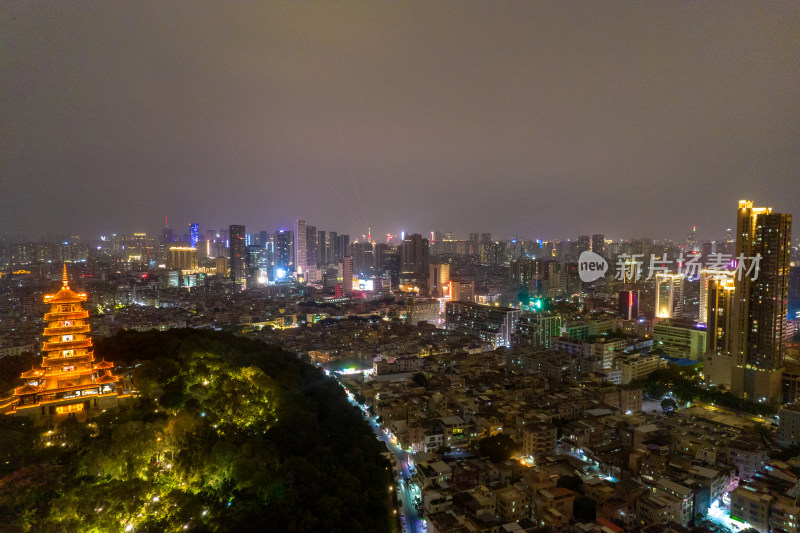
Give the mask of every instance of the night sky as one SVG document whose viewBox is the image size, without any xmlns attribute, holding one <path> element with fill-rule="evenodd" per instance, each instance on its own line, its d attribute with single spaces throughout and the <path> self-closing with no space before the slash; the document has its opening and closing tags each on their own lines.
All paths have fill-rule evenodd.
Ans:
<svg viewBox="0 0 800 533">
<path fill-rule="evenodd" d="M 597 231 L 611 237 L 685 238 L 689 226 L 697 225 L 700 239 L 720 239 L 735 222 L 736 201 L 743 198 L 800 216 L 800 2 L 356 2 L 36 2 L 2 2 L 0 13 L 0 234 L 82 233 L 158 231 L 166 214 L 179 233 L 196 220 L 203 231 L 243 222 L 249 231 L 287 229 L 298 216 L 320 228 L 360 235 L 371 224 L 373 236 L 389 232 L 490 231 L 498 237 L 566 238 Z"/>
</svg>

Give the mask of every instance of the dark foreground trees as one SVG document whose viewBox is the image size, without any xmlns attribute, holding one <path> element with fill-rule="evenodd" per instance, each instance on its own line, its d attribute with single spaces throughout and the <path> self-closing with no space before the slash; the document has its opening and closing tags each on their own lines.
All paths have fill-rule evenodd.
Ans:
<svg viewBox="0 0 800 533">
<path fill-rule="evenodd" d="M 132 365 L 132 377 L 143 395 L 120 413 L 105 413 L 91 423 L 56 429 L 49 447 L 40 430 L 17 418 L 2 417 L 0 455 L 0 531 L 387 531 L 390 527 L 387 491 L 392 475 L 367 424 L 347 401 L 340 387 L 316 368 L 277 348 L 228 334 L 187 330 L 172 330 L 167 332 L 124 333 L 97 343 L 97 356 Z"/>
</svg>

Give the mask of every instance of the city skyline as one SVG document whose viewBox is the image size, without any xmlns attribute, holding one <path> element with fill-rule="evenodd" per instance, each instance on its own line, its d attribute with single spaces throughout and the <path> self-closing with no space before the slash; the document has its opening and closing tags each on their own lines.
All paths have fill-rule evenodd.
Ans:
<svg viewBox="0 0 800 533">
<path fill-rule="evenodd" d="M 3 4 L 4 89 L 0 103 L 6 126 L 0 134 L 1 162 L 0 233 L 40 234 L 155 230 L 164 217 L 208 227 L 238 224 L 272 230 L 300 218 L 356 235 L 372 226 L 374 235 L 424 229 L 491 232 L 500 236 L 531 231 L 557 239 L 594 232 L 682 239 L 688 226 L 726 229 L 732 225 L 728 206 L 746 197 L 790 214 L 797 203 L 800 130 L 796 107 L 800 5 L 791 2 L 769 4 L 627 4 L 588 6 L 556 4 L 458 5 L 303 4 L 247 6 L 183 4 L 135 7 L 107 4 L 85 11 L 58 4 Z"/>
</svg>

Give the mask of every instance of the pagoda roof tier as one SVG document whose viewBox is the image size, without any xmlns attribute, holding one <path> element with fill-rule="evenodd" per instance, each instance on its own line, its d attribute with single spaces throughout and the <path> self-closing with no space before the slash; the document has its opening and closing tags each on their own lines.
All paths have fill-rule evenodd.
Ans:
<svg viewBox="0 0 800 533">
<path fill-rule="evenodd" d="M 58 293 L 51 295 L 44 295 L 44 302 L 47 304 L 55 304 L 78 303 L 86 301 L 88 297 L 86 293 L 77 293 L 73 291 L 68 287 L 63 287 Z"/>
<path fill-rule="evenodd" d="M 29 384 L 23 385 L 25 386 L 18 387 L 14 389 L 14 395 L 19 396 L 40 393 L 44 387 L 36 387 Z"/>
<path fill-rule="evenodd" d="M 94 354 L 90 352 L 88 353 L 75 355 L 67 357 L 58 356 L 54 357 L 43 357 L 43 366 L 48 367 L 58 366 L 66 364 L 70 364 L 86 362 L 90 362 L 94 360 Z"/>
<path fill-rule="evenodd" d="M 94 383 L 101 384 L 108 384 L 118 382 L 121 378 L 118 376 L 114 376 L 109 374 L 105 374 L 94 380 Z"/>
<path fill-rule="evenodd" d="M 76 310 L 78 311 L 64 312 L 52 312 L 44 314 L 44 320 L 48 322 L 54 321 L 67 320 L 78 320 L 87 319 L 90 313 L 86 310 Z"/>
<path fill-rule="evenodd" d="M 30 370 L 21 373 L 21 378 L 25 379 L 35 377 L 40 377 L 44 375 L 44 369 L 32 367 Z"/>
<path fill-rule="evenodd" d="M 74 349 L 87 348 L 92 346 L 92 340 L 88 338 L 86 339 L 57 342 L 43 342 L 42 347 L 42 351 L 62 350 L 69 349 Z"/>
<path fill-rule="evenodd" d="M 90 330 L 90 326 L 87 324 L 81 324 L 77 325 L 62 327 L 45 327 L 43 333 L 45 336 L 52 335 L 75 334 L 84 333 L 88 333 Z"/>
<path fill-rule="evenodd" d="M 113 362 L 102 360 L 102 361 L 93 365 L 94 370 L 95 369 L 112 369 L 114 366 Z"/>
<path fill-rule="evenodd" d="M 78 303 L 86 301 L 88 297 L 86 293 L 77 293 L 71 290 L 69 286 L 69 280 L 66 266 L 66 262 L 63 263 L 62 283 L 62 287 L 57 294 L 44 296 L 44 302 L 48 304 L 74 303 Z"/>
</svg>

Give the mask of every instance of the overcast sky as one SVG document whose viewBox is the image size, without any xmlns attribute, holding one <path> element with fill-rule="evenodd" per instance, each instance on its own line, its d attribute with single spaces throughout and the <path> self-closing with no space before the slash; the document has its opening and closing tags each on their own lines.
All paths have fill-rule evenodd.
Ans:
<svg viewBox="0 0 800 533">
<path fill-rule="evenodd" d="M 178 232 L 196 220 L 203 231 L 243 222 L 249 231 L 289 228 L 296 217 L 320 228 L 360 235 L 371 225 L 373 235 L 440 230 L 561 239 L 594 232 L 619 237 L 683 238 L 694 224 L 701 239 L 719 239 L 734 222 L 739 198 L 800 215 L 800 2 L 445 2 L 2 2 L 0 15 L 0 235 L 158 231 L 167 215 Z"/>
</svg>

